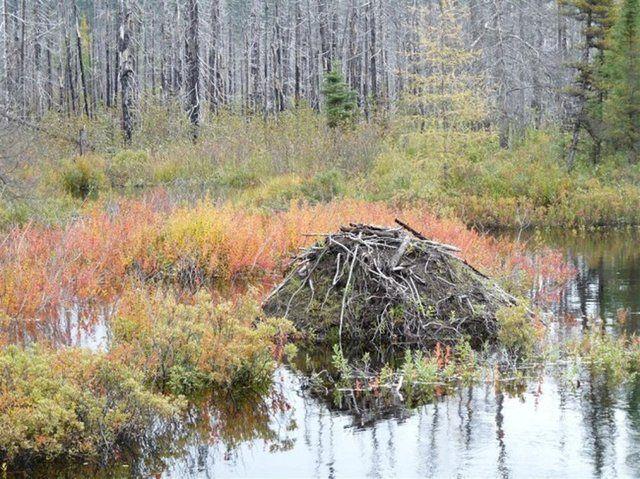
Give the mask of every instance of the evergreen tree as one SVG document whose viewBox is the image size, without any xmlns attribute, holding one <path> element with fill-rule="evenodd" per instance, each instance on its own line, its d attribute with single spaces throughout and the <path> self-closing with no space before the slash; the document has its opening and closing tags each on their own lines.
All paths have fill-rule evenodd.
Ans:
<svg viewBox="0 0 640 479">
<path fill-rule="evenodd" d="M 585 41 L 583 45 L 581 59 L 574 66 L 578 72 L 575 85 L 570 92 L 577 100 L 577 110 L 574 123 L 573 139 L 569 154 L 568 166 L 572 168 L 581 130 L 586 130 L 593 141 L 592 158 L 593 162 L 597 163 L 601 155 L 602 142 L 604 137 L 603 107 L 606 96 L 606 84 L 604 80 L 605 53 L 607 49 L 607 39 L 612 26 L 615 8 L 615 0 L 560 0 L 561 5 L 567 7 L 567 13 L 582 22 Z"/>
<path fill-rule="evenodd" d="M 624 0 L 616 23 L 614 27 L 611 42 L 611 52 L 608 56 L 607 67 L 607 76 L 609 81 L 610 93 L 606 106 L 606 121 L 608 125 L 612 142 L 617 149 L 622 149 L 628 153 L 630 162 L 635 163 L 640 157 L 640 0 Z"/>
<path fill-rule="evenodd" d="M 332 128 L 349 126 L 354 123 L 357 113 L 357 109 L 356 92 L 351 89 L 344 80 L 339 67 L 335 65 L 332 69 L 324 75 L 324 83 L 322 91 L 324 98 L 325 111 L 328 125 Z"/>
</svg>

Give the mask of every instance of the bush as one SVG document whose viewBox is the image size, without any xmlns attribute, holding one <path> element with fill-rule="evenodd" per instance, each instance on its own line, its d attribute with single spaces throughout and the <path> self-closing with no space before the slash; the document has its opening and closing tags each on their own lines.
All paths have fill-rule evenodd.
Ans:
<svg viewBox="0 0 640 479">
<path fill-rule="evenodd" d="M 311 204 L 328 202 L 343 194 L 345 190 L 345 179 L 340 171 L 332 169 L 318 174 L 308 180 L 304 180 L 295 175 L 285 175 L 272 178 L 258 188 L 245 192 L 241 198 L 242 202 L 270 210 L 281 211 L 289 208 L 292 201 L 296 201 Z"/>
<path fill-rule="evenodd" d="M 530 313 L 525 305 L 521 305 L 513 307 L 503 308 L 496 313 L 499 327 L 498 336 L 499 343 L 506 349 L 508 353 L 522 359 L 530 357 L 533 353 L 537 342 L 538 334 L 536 329 L 533 325 Z"/>
<path fill-rule="evenodd" d="M 301 193 L 305 199 L 312 203 L 328 202 L 343 194 L 345 190 L 345 180 L 343 175 L 339 170 L 331 169 L 316 175 L 310 180 L 301 186 Z"/>
<path fill-rule="evenodd" d="M 111 456 L 131 444 L 150 437 L 159 417 L 170 418 L 179 410 L 178 405 L 161 396 L 153 394 L 144 387 L 141 374 L 109 359 L 105 354 L 95 354 L 81 349 L 68 349 L 53 351 L 41 348 L 25 349 L 12 346 L 0 351 L 0 387 L 2 394 L 0 405 L 0 462 L 28 461 L 37 459 L 50 460 L 57 458 L 93 458 Z"/>
<path fill-rule="evenodd" d="M 63 166 L 61 172 L 61 178 L 64 191 L 75 198 L 83 199 L 95 199 L 106 186 L 106 178 L 103 160 L 97 156 L 85 155 L 66 162 Z"/>
<path fill-rule="evenodd" d="M 244 298 L 235 305 L 229 302 L 214 305 L 210 295 L 201 290 L 190 303 L 180 303 L 173 294 L 160 291 L 149 294 L 145 291 L 137 291 L 127 294 L 113 323 L 114 351 L 124 362 L 144 371 L 151 386 L 155 389 L 176 394 L 190 394 L 213 386 L 262 389 L 270 383 L 274 362 L 274 355 L 281 355 L 288 335 L 294 331 L 290 322 L 264 319 L 258 303 Z"/>
<path fill-rule="evenodd" d="M 109 162 L 106 172 L 112 187 L 119 188 L 130 186 L 144 186 L 148 180 L 146 171 L 149 165 L 149 156 L 147 152 L 142 150 L 138 151 L 125 150 L 116 154 Z"/>
<path fill-rule="evenodd" d="M 246 192 L 241 198 L 241 202 L 262 208 L 277 211 L 285 210 L 290 206 L 292 201 L 302 199 L 302 190 L 303 180 L 297 176 L 293 175 L 283 175 L 269 180 L 263 185 L 255 189 Z"/>
</svg>

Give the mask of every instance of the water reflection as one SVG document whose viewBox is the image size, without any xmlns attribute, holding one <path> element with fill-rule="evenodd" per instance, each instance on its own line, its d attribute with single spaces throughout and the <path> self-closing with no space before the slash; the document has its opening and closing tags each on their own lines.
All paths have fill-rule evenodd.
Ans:
<svg viewBox="0 0 640 479">
<path fill-rule="evenodd" d="M 565 252 L 567 260 L 575 267 L 576 277 L 565 290 L 558 305 L 558 313 L 587 321 L 600 318 L 610 324 L 620 319 L 626 320 L 624 325 L 628 330 L 637 331 L 640 326 L 640 232 L 634 228 L 626 230 L 585 232 L 574 234 L 561 231 L 552 231 L 540 232 L 529 238 L 532 243 L 541 243 Z"/>
<path fill-rule="evenodd" d="M 546 371 L 520 389 L 497 389 L 491 384 L 468 388 L 413 410 L 400 407 L 363 419 L 363 411 L 347 412 L 301 393 L 300 378 L 285 370 L 282 376 L 298 429 L 291 434 L 291 450 L 276 454 L 267 453 L 256 443 L 240 444 L 233 460 L 208 462 L 207 473 L 217 477 L 240 476 L 349 477 L 353 476 L 400 477 L 640 477 L 640 383 L 615 390 L 587 375 L 580 378 L 580 388 Z M 559 329 L 562 335 L 573 335 L 580 330 L 579 324 L 596 324 L 599 317 L 609 324 L 618 324 L 630 330 L 638 330 L 640 312 L 640 241 L 636 231 L 579 235 L 548 232 L 529 238 L 533 245 L 537 242 L 562 249 L 577 271 L 577 277 L 566 289 L 556 307 L 561 316 L 578 319 L 578 327 L 571 321 L 563 322 Z M 166 477 L 179 477 L 168 471 Z"/>
</svg>

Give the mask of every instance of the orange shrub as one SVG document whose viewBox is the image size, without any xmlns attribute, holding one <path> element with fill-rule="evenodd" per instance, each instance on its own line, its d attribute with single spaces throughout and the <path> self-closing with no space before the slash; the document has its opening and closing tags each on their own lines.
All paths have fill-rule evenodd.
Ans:
<svg viewBox="0 0 640 479">
<path fill-rule="evenodd" d="M 129 278 L 156 279 L 191 287 L 228 285 L 239 282 L 259 284 L 270 274 L 279 273 L 296 250 L 318 240 L 304 233 L 332 232 L 344 223 L 361 222 L 392 226 L 395 218 L 400 218 L 433 239 L 458 246 L 466 260 L 507 284 L 512 289 L 532 286 L 542 276 L 547 288 L 565 280 L 570 273 L 559 255 L 547 251 L 537 256 L 528 255 L 522 247 L 506 240 L 497 240 L 468 229 L 458 220 L 438 217 L 425 208 L 416 207 L 399 210 L 384 203 L 347 200 L 312 206 L 293 204 L 286 212 L 272 213 L 247 210 L 231 205 L 216 206 L 206 201 L 188 208 L 171 205 L 161 192 L 138 200 L 123 200 L 114 205 L 93 206 L 79 218 L 63 226 L 50 227 L 33 224 L 13 230 L 0 240 L 0 322 L 13 340 L 35 334 L 42 329 L 42 323 L 54 320 L 63 308 L 86 307 L 114 300 L 126 287 Z"/>
</svg>

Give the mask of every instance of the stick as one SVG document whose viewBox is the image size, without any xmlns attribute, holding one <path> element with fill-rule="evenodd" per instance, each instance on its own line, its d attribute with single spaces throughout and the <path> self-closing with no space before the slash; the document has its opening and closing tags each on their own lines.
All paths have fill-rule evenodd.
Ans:
<svg viewBox="0 0 640 479">
<path fill-rule="evenodd" d="M 421 233 L 411 227 L 397 218 L 396 217 L 395 222 L 395 223 L 410 232 L 419 239 L 427 241 L 429 240 Z"/>
<path fill-rule="evenodd" d="M 353 270 L 359 249 L 359 245 L 356 245 L 352 262 L 350 268 L 346 286 L 345 287 L 343 296 L 340 316 L 339 333 L 339 337 L 341 352 L 342 350 L 342 335 L 343 327 L 344 315 L 346 304 L 346 299 L 348 294 L 352 276 Z"/>
</svg>

